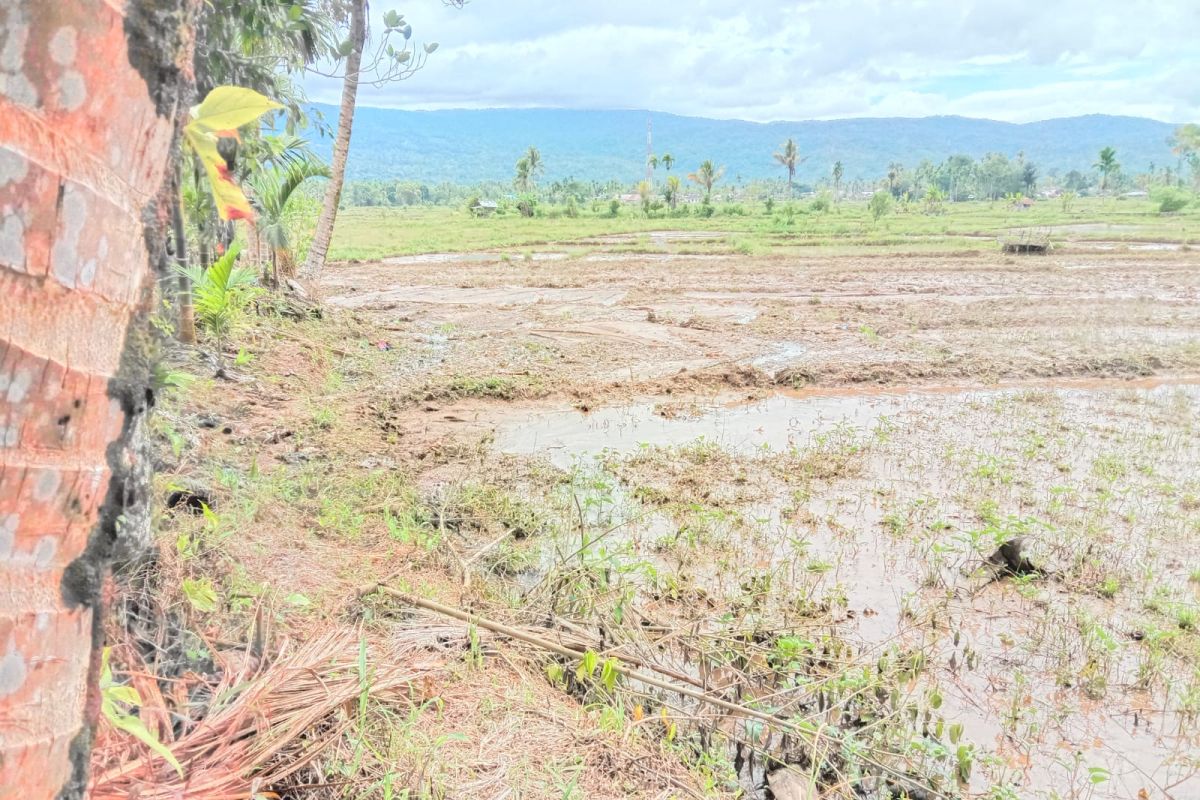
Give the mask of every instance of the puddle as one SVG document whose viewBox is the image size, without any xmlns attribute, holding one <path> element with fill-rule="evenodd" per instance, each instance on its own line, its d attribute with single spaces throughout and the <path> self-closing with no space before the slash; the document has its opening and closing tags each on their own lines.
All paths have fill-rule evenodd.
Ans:
<svg viewBox="0 0 1200 800">
<path fill-rule="evenodd" d="M 1106 241 L 1072 241 L 1069 245 L 1074 250 L 1088 250 L 1111 251 L 1122 249 L 1130 251 L 1143 251 L 1148 252 L 1163 251 L 1167 252 L 1183 250 L 1182 243 L 1164 242 L 1128 242 Z"/>
<path fill-rule="evenodd" d="M 962 403 L 985 400 L 1039 388 L 1068 396 L 1104 391 L 1166 392 L 1177 386 L 1200 386 L 1200 377 L 1159 377 L 1138 380 L 1102 379 L 1019 381 L 988 387 L 933 386 L 868 389 L 810 389 L 776 393 L 765 399 L 748 402 L 732 398 L 703 400 L 698 407 L 700 413 L 689 416 L 662 416 L 660 402 L 644 402 L 623 406 L 605 407 L 586 412 L 570 409 L 525 411 L 495 419 L 495 449 L 509 454 L 544 454 L 557 466 L 569 468 L 576 459 L 592 457 L 604 450 L 631 452 L 643 444 L 665 446 L 688 443 L 702 437 L 736 453 L 748 453 L 761 448 L 786 449 L 799 436 L 806 437 L 847 425 L 866 429 L 882 417 L 928 404 L 932 398 L 948 398 Z M 804 348 L 801 343 L 783 343 L 781 349 Z M 676 405 L 681 398 L 665 397 L 662 402 Z"/>
<path fill-rule="evenodd" d="M 418 286 L 393 286 L 385 289 L 353 292 L 329 298 L 331 304 L 349 308 L 355 308 L 380 303 L 485 306 L 503 307 L 550 303 L 587 304 L 613 306 L 623 300 L 626 294 L 625 290 L 602 290 L 582 288 L 526 287 L 517 286 L 495 287 Z"/>
<path fill-rule="evenodd" d="M 590 457 L 606 449 L 631 453 L 643 443 L 660 446 L 685 444 L 703 437 L 733 452 L 748 453 L 765 446 L 775 450 L 787 448 L 794 438 L 843 425 L 867 426 L 885 414 L 898 412 L 910 400 L 893 394 L 870 397 L 802 397 L 779 394 L 762 401 L 745 403 L 735 402 L 709 404 L 698 417 L 662 417 L 659 404 L 651 402 L 619 407 L 606 407 L 585 414 L 576 410 L 538 411 L 508 418 L 496 428 L 495 448 L 513 454 L 543 454 L 559 467 L 568 468 L 578 459 Z"/>
<path fill-rule="evenodd" d="M 1131 232 L 1141 230 L 1141 226 L 1132 224 L 1096 223 L 1075 223 L 1044 226 L 1040 229 L 1053 232 L 1070 233 L 1107 232 Z"/>
<path fill-rule="evenodd" d="M 603 244 L 620 244 L 635 243 L 647 239 L 656 244 L 664 244 L 674 242 L 688 242 L 718 240 L 726 238 L 728 234 L 714 231 L 699 231 L 667 230 L 633 233 L 613 234 L 591 237 L 585 241 Z"/>
</svg>

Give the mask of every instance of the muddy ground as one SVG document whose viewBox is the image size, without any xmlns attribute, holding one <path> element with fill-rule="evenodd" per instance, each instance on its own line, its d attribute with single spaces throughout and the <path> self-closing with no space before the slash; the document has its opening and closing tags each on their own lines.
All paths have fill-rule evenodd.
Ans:
<svg viewBox="0 0 1200 800">
<path fill-rule="evenodd" d="M 630 682 L 628 697 L 597 699 L 526 651 L 490 656 L 498 673 L 455 669 L 446 696 L 466 697 L 486 683 L 536 682 L 475 716 L 421 719 L 430 741 L 452 729 L 418 795 L 462 796 L 463 787 L 486 786 L 488 796 L 770 796 L 764 775 L 786 762 L 829 797 L 881 797 L 920 785 L 929 797 L 1044 798 L 1200 798 L 1200 604 L 1200 262 L 1190 249 L 1065 241 L 1048 256 L 1004 257 L 988 241 L 963 252 L 732 254 L 716 236 L 664 235 L 562 244 L 527 253 L 435 254 L 332 267 L 321 290 L 329 310 L 321 320 L 256 322 L 241 336 L 255 360 L 233 371 L 239 382 L 205 384 L 165 414 L 164 428 L 185 443 L 165 459 L 165 481 L 204 481 L 229 532 L 207 568 L 225 574 L 231 598 L 278 586 L 301 598 L 279 623 L 294 634 L 359 617 L 358 587 L 378 579 L 514 621 L 598 630 L 601 656 L 633 654 L 775 715 L 824 725 L 805 747 L 735 716 L 719 718 Z M 537 707 L 562 731 L 560 752 L 522 753 L 510 720 Z M 1011 573 L 988 559 L 1010 540 L 1021 539 L 1029 563 Z M 489 726 L 503 726 L 508 745 L 483 748 Z M 172 519 L 168 534 L 203 523 Z M 603 771 L 632 776 L 619 787 Z"/>
</svg>

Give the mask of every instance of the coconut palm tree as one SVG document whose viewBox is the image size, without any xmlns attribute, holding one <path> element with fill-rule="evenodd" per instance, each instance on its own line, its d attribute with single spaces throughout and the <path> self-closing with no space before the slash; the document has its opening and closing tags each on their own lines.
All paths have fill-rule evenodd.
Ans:
<svg viewBox="0 0 1200 800">
<path fill-rule="evenodd" d="M 542 158 L 538 149 L 531 145 L 528 149 L 523 157 L 527 164 L 528 170 L 528 179 L 531 186 L 535 186 L 537 179 L 544 171 L 544 166 Z"/>
<path fill-rule="evenodd" d="M 97 684 L 106 619 L 106 577 L 113 553 L 138 554 L 150 539 L 152 453 L 147 416 L 154 399 L 150 371 L 155 346 L 150 321 L 156 267 L 169 260 L 163 229 L 176 195 L 177 133 L 190 99 L 185 92 L 197 3 L 180 0 L 130 0 L 89 5 L 80 57 L 73 64 L 81 95 L 94 101 L 69 108 L 10 98 L 0 130 L 0 149 L 19 170 L 5 170 L 5 223 L 15 219 L 26 235 L 6 236 L 0 257 L 2 296 L 0 351 L 6 352 L 4 412 L 12 427 L 4 446 L 0 501 L 5 513 L 4 589 L 0 620 L 7 641 L 0 712 L 6 722 L 0 740 L 0 784 L 11 797 L 77 799 L 87 796 L 89 753 L 102 701 Z M 53 53 L 71 12 L 68 4 L 38 0 L 5 0 L 4 9 L 20 28 L 5 33 L 5 42 L 19 41 L 18 62 L 35 81 L 49 73 L 33 54 Z M 58 251 L 54 275 L 36 274 L 35 265 Z M 114 110 L 97 125 L 96 102 Z"/>
<path fill-rule="evenodd" d="M 344 70 L 341 74 L 342 92 L 330 171 L 330 176 L 313 240 L 303 270 L 307 277 L 315 278 L 324 266 L 342 193 L 359 83 L 375 86 L 406 79 L 424 66 L 427 56 L 437 50 L 437 44 L 432 42 L 419 49 L 410 43 L 412 28 L 396 10 L 388 10 L 383 16 L 383 25 L 374 54 L 369 54 L 365 66 L 363 56 L 367 38 L 368 0 L 349 0 L 348 38 L 339 47 L 337 55 L 345 59 Z M 398 47 L 388 42 L 393 33 L 404 38 Z"/>
<path fill-rule="evenodd" d="M 668 172 L 671 170 L 675 162 L 675 158 L 669 153 L 665 153 L 660 157 L 659 161 Z"/>
<path fill-rule="evenodd" d="M 839 160 L 833 165 L 832 174 L 834 185 L 834 192 L 835 200 L 840 194 L 840 185 L 844 175 L 844 168 L 842 162 Z"/>
<path fill-rule="evenodd" d="M 524 156 L 516 162 L 515 168 L 514 187 L 521 193 L 528 193 L 532 188 L 531 169 L 528 158 Z"/>
<path fill-rule="evenodd" d="M 1120 165 L 1117 161 L 1115 148 L 1108 146 L 1102 149 L 1098 155 L 1098 160 L 1093 166 L 1100 171 L 1102 177 L 1100 189 L 1102 193 L 1107 190 L 1110 177 L 1116 174 L 1120 170 Z"/>
<path fill-rule="evenodd" d="M 716 167 L 711 160 L 705 160 L 700 166 L 697 171 L 688 175 L 688 179 L 697 184 L 704 187 L 705 191 L 705 203 L 710 200 L 713 185 L 718 181 L 724 173 L 725 167 Z"/>
<path fill-rule="evenodd" d="M 799 158 L 798 149 L 793 139 L 789 138 L 784 144 L 781 152 L 774 153 L 773 157 L 779 164 L 787 169 L 788 175 L 788 196 L 793 197 L 793 182 L 797 164 L 803 162 L 806 158 Z"/>
</svg>

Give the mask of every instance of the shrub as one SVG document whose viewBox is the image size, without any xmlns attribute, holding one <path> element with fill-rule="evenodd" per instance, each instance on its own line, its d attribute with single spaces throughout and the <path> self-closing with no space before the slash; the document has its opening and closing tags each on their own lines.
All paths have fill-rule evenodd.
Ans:
<svg viewBox="0 0 1200 800">
<path fill-rule="evenodd" d="M 1181 210 L 1192 202 L 1194 198 L 1190 193 L 1183 189 L 1166 186 L 1154 188 L 1150 194 L 1151 200 L 1157 204 L 1160 213 L 1173 213 Z"/>
<path fill-rule="evenodd" d="M 517 202 L 516 207 L 521 216 L 528 218 L 533 217 L 537 206 L 536 198 L 531 195 L 522 195 Z"/>
<path fill-rule="evenodd" d="M 810 210 L 816 213 L 827 213 L 831 208 L 831 200 L 827 192 L 822 192 L 819 196 L 812 200 L 810 204 Z"/>
<path fill-rule="evenodd" d="M 579 210 L 578 205 L 574 196 L 568 197 L 564 213 L 568 218 L 575 218 L 579 216 Z"/>
<path fill-rule="evenodd" d="M 610 200 L 609 209 L 609 216 L 614 218 L 619 215 L 620 207 L 620 201 L 616 199 Z"/>
<path fill-rule="evenodd" d="M 892 205 L 892 199 L 889 193 L 881 191 L 877 191 L 872 196 L 868 204 L 868 208 L 873 220 L 876 222 L 891 211 Z"/>
</svg>

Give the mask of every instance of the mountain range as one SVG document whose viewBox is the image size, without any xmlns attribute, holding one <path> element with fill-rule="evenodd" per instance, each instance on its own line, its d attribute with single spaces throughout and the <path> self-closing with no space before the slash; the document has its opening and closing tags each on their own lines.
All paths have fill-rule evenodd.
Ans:
<svg viewBox="0 0 1200 800">
<path fill-rule="evenodd" d="M 539 148 L 545 165 L 544 180 L 566 179 L 635 182 L 644 175 L 648 119 L 652 125 L 654 153 L 672 153 L 677 174 L 686 174 L 707 158 L 726 167 L 726 176 L 747 180 L 786 175 L 771 156 L 789 136 L 795 139 L 804 161 L 797 168 L 798 182 L 827 177 L 834 161 L 842 160 L 846 180 L 882 177 L 892 161 L 914 168 L 924 158 L 937 162 L 956 153 L 979 158 L 986 153 L 1023 154 L 1046 175 L 1051 169 L 1090 171 L 1101 147 L 1113 146 L 1124 169 L 1139 172 L 1176 163 L 1167 141 L 1176 126 L 1147 118 L 1101 115 L 1063 118 L 1020 124 L 952 116 L 913 118 L 866 118 L 760 123 L 620 110 L 504 109 L 415 111 L 361 107 L 356 110 L 347 175 L 350 180 L 386 179 L 468 184 L 511 180 L 515 162 L 531 144 Z M 330 128 L 336 124 L 337 107 L 313 105 Z M 313 136 L 313 148 L 324 157 L 331 155 L 331 138 Z"/>
</svg>

